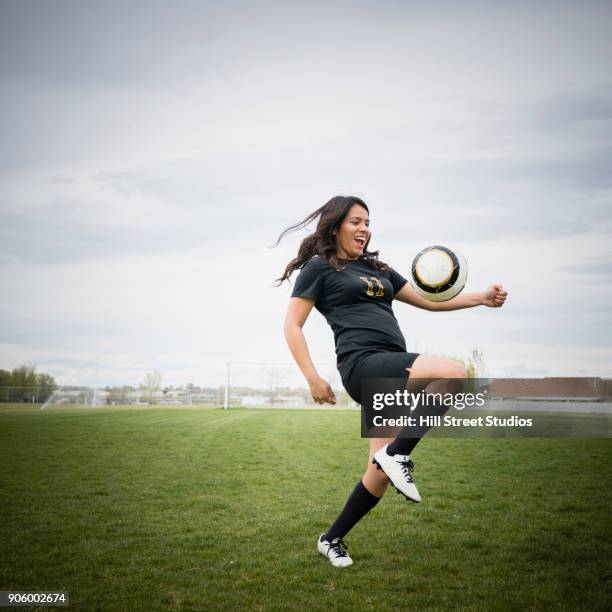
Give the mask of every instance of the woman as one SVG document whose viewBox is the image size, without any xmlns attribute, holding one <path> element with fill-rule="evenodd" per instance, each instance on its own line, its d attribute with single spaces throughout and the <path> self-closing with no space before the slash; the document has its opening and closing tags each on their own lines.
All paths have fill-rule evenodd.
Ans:
<svg viewBox="0 0 612 612">
<path fill-rule="evenodd" d="M 288 233 L 304 227 L 318 217 L 317 230 L 302 241 L 296 258 L 291 261 L 277 282 L 281 285 L 297 268 L 301 269 L 292 292 L 284 326 L 285 337 L 294 358 L 306 379 L 314 402 L 335 404 L 336 398 L 329 384 L 320 377 L 311 359 L 302 328 L 314 306 L 325 316 L 334 333 L 338 368 L 346 391 L 357 403 L 361 403 L 361 380 L 367 378 L 405 378 L 408 390 L 422 389 L 425 382 L 467 377 L 465 368 L 461 363 L 445 358 L 406 352 L 405 340 L 390 305 L 394 299 L 431 311 L 454 310 L 481 305 L 500 308 L 508 295 L 500 285 L 493 285 L 485 292 L 462 294 L 446 302 L 433 303 L 419 296 L 401 275 L 378 259 L 378 252 L 367 251 L 371 236 L 368 207 L 364 201 L 356 197 L 336 196 L 299 223 L 286 229 L 280 236 L 276 244 Z M 352 564 L 343 539 L 350 529 L 379 502 L 390 482 L 409 499 L 419 503 L 421 498 L 412 478 L 413 465 L 410 454 L 420 439 L 399 437 L 393 438 L 370 438 L 367 469 L 349 497 L 343 510 L 328 530 L 318 538 L 318 551 L 336 567 L 345 567 Z"/>
</svg>

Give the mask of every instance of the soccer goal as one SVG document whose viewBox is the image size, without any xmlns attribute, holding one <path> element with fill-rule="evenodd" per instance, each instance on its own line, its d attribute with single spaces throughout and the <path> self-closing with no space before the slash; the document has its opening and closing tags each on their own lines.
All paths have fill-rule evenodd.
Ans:
<svg viewBox="0 0 612 612">
<path fill-rule="evenodd" d="M 91 407 L 107 405 L 108 392 L 101 388 L 84 386 L 61 386 L 55 390 L 52 394 L 41 406 L 41 411 L 50 407 L 65 406 L 76 406 Z"/>
</svg>

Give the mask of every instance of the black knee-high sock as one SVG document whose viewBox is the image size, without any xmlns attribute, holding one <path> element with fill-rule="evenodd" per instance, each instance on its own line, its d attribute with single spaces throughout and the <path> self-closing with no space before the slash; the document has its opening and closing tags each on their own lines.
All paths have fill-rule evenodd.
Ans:
<svg viewBox="0 0 612 612">
<path fill-rule="evenodd" d="M 388 455 L 392 456 L 396 454 L 403 455 L 410 455 L 416 446 L 423 436 L 419 437 L 407 438 L 402 438 L 398 437 L 391 443 L 387 447 L 386 451 Z"/>
<path fill-rule="evenodd" d="M 408 426 L 402 429 L 397 438 L 387 446 L 387 454 L 392 456 L 396 454 L 405 455 L 409 455 L 414 449 L 419 442 L 431 428 L 431 426 L 420 425 L 415 428 Z M 418 424 L 421 416 L 441 416 L 446 413 L 451 406 L 437 403 L 417 408 L 414 412 L 412 416 L 416 418 Z"/>
<path fill-rule="evenodd" d="M 322 539 L 330 542 L 336 538 L 343 538 L 354 526 L 363 517 L 379 502 L 380 498 L 370 493 L 360 480 L 349 497 L 344 508 Z"/>
</svg>

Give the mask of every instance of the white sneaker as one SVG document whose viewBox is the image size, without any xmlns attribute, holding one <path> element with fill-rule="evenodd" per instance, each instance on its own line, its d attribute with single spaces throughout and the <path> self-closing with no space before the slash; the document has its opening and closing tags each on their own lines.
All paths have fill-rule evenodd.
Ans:
<svg viewBox="0 0 612 612">
<path fill-rule="evenodd" d="M 421 501 L 421 497 L 413 481 L 412 472 L 414 465 L 409 455 L 395 455 L 391 456 L 386 453 L 388 445 L 386 445 L 375 452 L 372 462 L 385 473 L 398 492 L 403 494 L 408 499 L 418 503 Z"/>
<path fill-rule="evenodd" d="M 331 543 L 321 538 L 326 534 L 321 534 L 318 541 L 318 551 L 321 555 L 326 556 L 334 567 L 348 567 L 354 563 L 348 554 L 346 545 L 341 538 L 335 538 Z"/>
</svg>

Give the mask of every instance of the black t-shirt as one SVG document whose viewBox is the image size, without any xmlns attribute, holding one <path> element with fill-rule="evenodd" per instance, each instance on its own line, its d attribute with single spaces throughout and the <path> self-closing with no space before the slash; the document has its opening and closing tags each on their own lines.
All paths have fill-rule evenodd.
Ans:
<svg viewBox="0 0 612 612">
<path fill-rule="evenodd" d="M 341 260 L 340 265 L 343 269 L 338 270 L 316 255 L 303 265 L 295 283 L 291 296 L 309 298 L 315 300 L 315 308 L 324 315 L 334 334 L 338 369 L 345 380 L 360 357 L 372 353 L 389 351 L 396 352 L 406 352 L 406 343 L 392 309 L 393 297 L 408 281 L 395 271 L 385 272 L 373 269 L 361 260 Z"/>
</svg>

